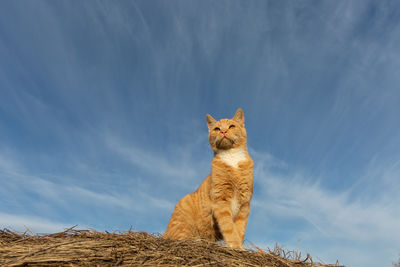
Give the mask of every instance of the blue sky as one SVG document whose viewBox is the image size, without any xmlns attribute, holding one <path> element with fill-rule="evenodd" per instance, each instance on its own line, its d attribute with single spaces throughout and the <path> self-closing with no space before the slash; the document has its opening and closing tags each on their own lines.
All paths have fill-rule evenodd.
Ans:
<svg viewBox="0 0 400 267">
<path fill-rule="evenodd" d="M 164 232 L 176 201 L 196 188 L 209 173 L 212 152 L 208 144 L 205 116 L 208 112 L 217 119 L 231 117 L 239 106 L 245 113 L 249 150 L 255 162 L 255 189 L 245 243 L 271 249 L 276 242 L 288 249 L 297 249 L 327 263 L 339 262 L 351 266 L 388 266 L 397 258 L 400 251 L 400 129 L 399 125 L 400 101 L 400 3 L 391 1 L 83 1 L 0 1 L 0 226 L 20 231 L 54 232 L 73 225 L 111 231 L 132 229 L 153 232 Z"/>
</svg>

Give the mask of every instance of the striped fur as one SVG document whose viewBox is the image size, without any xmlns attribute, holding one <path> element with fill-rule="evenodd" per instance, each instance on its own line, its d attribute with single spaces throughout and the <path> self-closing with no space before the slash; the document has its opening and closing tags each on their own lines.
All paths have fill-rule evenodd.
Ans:
<svg viewBox="0 0 400 267">
<path fill-rule="evenodd" d="M 203 239 L 211 241 L 224 240 L 227 245 L 235 248 L 242 249 L 244 236 L 250 209 L 250 202 L 253 191 L 253 162 L 247 151 L 247 137 L 244 125 L 244 114 L 239 108 L 235 115 L 232 119 L 223 119 L 219 121 L 214 120 L 211 116 L 207 114 L 207 122 L 209 130 L 209 139 L 210 145 L 214 152 L 214 156 L 211 166 L 211 174 L 203 182 L 196 191 L 184 197 L 177 203 L 163 237 L 176 240 L 193 239 Z"/>
</svg>

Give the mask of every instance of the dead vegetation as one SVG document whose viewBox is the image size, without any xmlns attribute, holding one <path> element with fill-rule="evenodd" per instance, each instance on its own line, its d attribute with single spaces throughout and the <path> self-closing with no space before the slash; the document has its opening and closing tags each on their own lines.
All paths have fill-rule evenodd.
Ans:
<svg viewBox="0 0 400 267">
<path fill-rule="evenodd" d="M 314 262 L 309 254 L 305 259 L 301 260 L 298 254 L 296 259 L 283 258 L 282 252 L 275 247 L 273 251 L 266 252 L 255 246 L 253 250 L 240 251 L 228 248 L 220 244 L 203 241 L 173 241 L 164 239 L 158 236 L 142 232 L 126 231 L 128 232 L 107 233 L 90 230 L 77 230 L 70 228 L 63 232 L 52 234 L 32 235 L 27 233 L 19 234 L 9 230 L 0 230 L 0 266 L 7 266 L 199 266 L 260 266 L 283 267 L 328 266 L 339 266 L 337 265 L 322 265 Z"/>
</svg>

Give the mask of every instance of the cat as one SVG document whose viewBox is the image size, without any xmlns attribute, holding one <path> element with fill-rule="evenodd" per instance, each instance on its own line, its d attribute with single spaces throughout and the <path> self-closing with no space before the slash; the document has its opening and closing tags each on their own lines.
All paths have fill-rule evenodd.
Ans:
<svg viewBox="0 0 400 267">
<path fill-rule="evenodd" d="M 247 152 L 247 136 L 244 124 L 244 112 L 239 108 L 232 119 L 222 119 L 217 121 L 207 113 L 206 117 L 209 133 L 209 142 L 214 154 L 211 166 L 211 173 L 203 182 L 196 191 L 187 195 L 178 202 L 173 212 L 169 223 L 162 237 L 174 240 L 201 239 L 212 241 L 224 240 L 226 245 L 238 249 L 243 249 L 243 242 L 248 218 L 250 211 L 250 203 L 253 192 L 253 161 Z"/>
</svg>

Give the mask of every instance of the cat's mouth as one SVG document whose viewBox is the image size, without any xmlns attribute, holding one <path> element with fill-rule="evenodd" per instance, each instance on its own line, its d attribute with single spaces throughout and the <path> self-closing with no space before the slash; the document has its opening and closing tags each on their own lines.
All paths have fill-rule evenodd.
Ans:
<svg viewBox="0 0 400 267">
<path fill-rule="evenodd" d="M 222 149 L 228 149 L 232 147 L 234 143 L 235 142 L 231 139 L 225 136 L 223 137 L 219 140 L 216 143 L 217 148 Z"/>
</svg>

